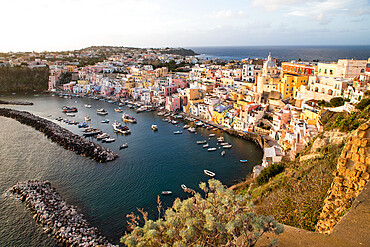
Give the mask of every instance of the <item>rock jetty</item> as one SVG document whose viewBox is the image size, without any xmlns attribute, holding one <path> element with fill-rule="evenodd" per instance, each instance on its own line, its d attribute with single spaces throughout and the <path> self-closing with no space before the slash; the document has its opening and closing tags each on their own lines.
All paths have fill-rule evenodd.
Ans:
<svg viewBox="0 0 370 247">
<path fill-rule="evenodd" d="M 6 101 L 0 100 L 0 104 L 16 105 L 33 105 L 33 102 L 26 102 L 10 101 Z"/>
<path fill-rule="evenodd" d="M 57 143 L 66 149 L 76 152 L 78 154 L 89 157 L 100 162 L 104 162 L 111 161 L 120 156 L 111 150 L 77 135 L 55 123 L 43 118 L 41 118 L 30 113 L 25 111 L 21 111 L 5 108 L 0 108 L 0 116 L 2 116 L 15 119 L 21 123 L 32 127 L 44 133 L 48 138 Z"/>
<path fill-rule="evenodd" d="M 28 180 L 30 181 L 18 183 L 10 189 L 10 192 L 14 194 L 21 199 L 21 200 L 31 212 L 35 221 L 43 226 L 44 232 L 55 238 L 60 245 L 65 246 L 115 246 L 108 242 L 108 240 L 100 234 L 97 228 L 89 226 L 83 215 L 78 213 L 74 207 L 67 204 L 51 185 L 49 181 L 42 182 L 34 180 Z"/>
</svg>

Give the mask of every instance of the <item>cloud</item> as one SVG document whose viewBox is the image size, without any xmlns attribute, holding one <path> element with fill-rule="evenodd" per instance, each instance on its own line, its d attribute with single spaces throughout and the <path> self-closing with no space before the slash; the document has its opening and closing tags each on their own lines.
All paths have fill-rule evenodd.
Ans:
<svg viewBox="0 0 370 247">
<path fill-rule="evenodd" d="M 248 16 L 249 15 L 242 10 L 240 10 L 235 12 L 231 10 L 222 10 L 218 11 L 215 11 L 209 16 L 213 19 L 223 19 L 240 18 L 244 18 Z"/>
<path fill-rule="evenodd" d="M 263 0 L 265 1 L 257 0 L 253 0 L 252 5 L 253 6 L 258 7 L 262 7 L 267 10 L 269 11 L 273 11 L 277 9 L 282 6 L 287 6 L 296 4 L 302 1 L 300 0 Z"/>
</svg>

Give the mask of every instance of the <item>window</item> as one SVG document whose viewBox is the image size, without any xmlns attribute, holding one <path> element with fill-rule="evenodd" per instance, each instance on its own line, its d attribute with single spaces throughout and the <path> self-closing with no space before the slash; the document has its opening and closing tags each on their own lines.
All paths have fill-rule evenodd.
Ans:
<svg viewBox="0 0 370 247">
<path fill-rule="evenodd" d="M 333 70 L 330 70 L 330 75 L 333 75 Z"/>
<path fill-rule="evenodd" d="M 327 69 L 325 69 L 324 73 L 327 74 Z"/>
</svg>

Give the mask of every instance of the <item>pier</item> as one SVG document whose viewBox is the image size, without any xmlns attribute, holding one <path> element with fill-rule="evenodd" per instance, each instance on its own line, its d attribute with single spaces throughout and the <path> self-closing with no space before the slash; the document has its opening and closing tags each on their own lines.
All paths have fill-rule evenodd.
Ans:
<svg viewBox="0 0 370 247">
<path fill-rule="evenodd" d="M 104 162 L 111 161 L 120 156 L 111 150 L 100 145 L 90 141 L 48 120 L 34 115 L 30 113 L 25 111 L 21 111 L 5 108 L 0 108 L 0 116 L 11 118 L 16 120 L 23 124 L 30 126 L 42 132 L 52 141 L 57 143 L 66 149 L 76 152 L 76 153 L 93 159 L 100 162 Z"/>
<path fill-rule="evenodd" d="M 51 235 L 62 246 L 102 246 L 113 247 L 114 245 L 110 244 L 106 238 L 101 235 L 97 228 L 89 226 L 83 215 L 78 213 L 74 207 L 67 204 L 51 185 L 49 181 L 42 182 L 34 180 L 28 180 L 30 181 L 18 183 L 12 187 L 9 191 L 18 197 L 23 202 L 33 215 L 34 220 L 43 227 L 44 232 Z"/>
</svg>

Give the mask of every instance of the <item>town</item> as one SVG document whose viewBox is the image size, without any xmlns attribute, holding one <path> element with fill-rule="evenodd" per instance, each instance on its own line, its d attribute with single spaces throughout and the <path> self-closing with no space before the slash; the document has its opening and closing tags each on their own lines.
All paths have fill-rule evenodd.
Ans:
<svg viewBox="0 0 370 247">
<path fill-rule="evenodd" d="M 0 66 L 49 67 L 48 92 L 103 98 L 124 103 L 130 102 L 164 109 L 172 113 L 180 113 L 224 129 L 257 134 L 264 137 L 271 145 L 264 147 L 264 157 L 261 165 L 254 167 L 254 176 L 258 176 L 261 171 L 272 163 L 279 163 L 284 155 L 292 160 L 317 135 L 324 130 L 319 117 L 327 111 L 339 112 L 344 111 L 351 112 L 355 110 L 354 105 L 359 102 L 370 89 L 370 60 L 341 59 L 331 62 L 307 61 L 281 61 L 269 53 L 265 59 L 251 58 L 227 61 L 218 59 L 200 59 L 193 51 L 180 48 L 149 49 L 139 48 L 107 47 L 88 47 L 82 50 L 67 52 L 52 52 L 16 54 L 10 54 L 6 57 L 0 57 Z"/>
</svg>

